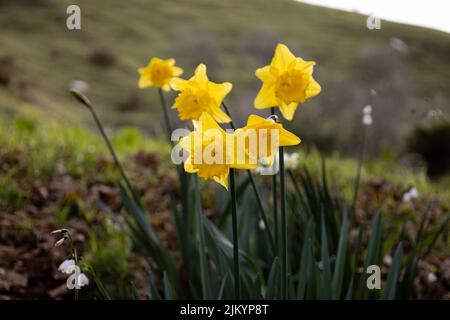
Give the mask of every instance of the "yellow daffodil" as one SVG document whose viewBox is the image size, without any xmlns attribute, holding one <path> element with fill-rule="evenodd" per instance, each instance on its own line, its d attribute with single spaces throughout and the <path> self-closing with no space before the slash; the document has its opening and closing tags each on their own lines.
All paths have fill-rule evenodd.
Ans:
<svg viewBox="0 0 450 320">
<path fill-rule="evenodd" d="M 307 99 L 320 93 L 322 87 L 312 78 L 314 61 L 305 61 L 299 57 L 295 57 L 284 44 L 278 44 L 276 48 L 275 53 L 270 65 L 264 67 L 257 70 L 255 74 L 263 83 L 262 87 L 254 101 L 255 108 L 260 109 L 275 107 L 279 107 L 283 117 L 291 121 L 299 103 L 304 103 Z"/>
<path fill-rule="evenodd" d="M 235 135 L 227 133 L 220 127 L 211 115 L 205 112 L 201 115 L 194 131 L 179 141 L 179 146 L 190 153 L 184 164 L 185 172 L 196 173 L 205 180 L 212 179 L 228 189 L 228 177 L 230 168 L 243 169 L 254 169 L 258 164 L 249 162 L 248 157 L 241 163 L 237 161 L 237 155 L 239 151 L 236 148 Z M 240 151 L 246 154 L 245 150 Z"/>
<path fill-rule="evenodd" d="M 232 89 L 232 84 L 227 82 L 219 84 L 209 81 L 207 74 L 207 70 L 205 64 L 200 64 L 196 69 L 193 77 L 188 80 L 184 80 L 180 78 L 175 78 L 170 82 L 170 86 L 175 90 L 180 92 L 175 101 L 173 108 L 178 110 L 180 120 L 198 120 L 204 111 L 209 114 L 219 123 L 227 123 L 231 121 L 230 117 L 221 110 L 220 106 L 224 98 Z"/>
<path fill-rule="evenodd" d="M 138 84 L 140 88 L 153 87 L 162 88 L 165 92 L 170 90 L 169 82 L 175 77 L 180 76 L 184 71 L 180 68 L 175 66 L 175 60 L 173 59 L 162 60 L 162 59 L 154 57 L 152 58 L 147 66 L 143 68 L 139 68 L 138 71 L 140 75 L 139 83 Z"/>
<path fill-rule="evenodd" d="M 235 134 L 238 140 L 240 138 L 245 140 L 245 145 L 248 146 L 247 151 L 250 153 L 249 156 L 250 161 L 255 161 L 262 162 L 266 165 L 272 165 L 274 158 L 274 154 L 279 147 L 299 145 L 301 143 L 301 139 L 294 134 L 283 128 L 282 124 L 276 122 L 272 119 L 266 119 L 256 115 L 250 115 L 248 119 L 245 127 L 236 130 Z"/>
</svg>

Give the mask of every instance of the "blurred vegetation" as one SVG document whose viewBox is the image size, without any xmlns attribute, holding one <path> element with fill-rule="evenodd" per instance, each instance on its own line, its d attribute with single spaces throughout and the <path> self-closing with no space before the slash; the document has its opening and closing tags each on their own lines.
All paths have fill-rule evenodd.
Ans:
<svg viewBox="0 0 450 320">
<path fill-rule="evenodd" d="M 365 16 L 312 6 L 289 0 L 230 0 L 224 1 L 192 0 L 188 1 L 134 0 L 116 2 L 83 0 L 77 1 L 82 13 L 82 31 L 70 31 L 66 29 L 66 7 L 74 1 L 66 0 L 0 1 L 0 98 L 15 103 L 24 101 L 43 108 L 49 113 L 77 124 L 87 119 L 83 113 L 75 113 L 67 106 L 74 105 L 67 92 L 68 85 L 74 80 L 84 80 L 89 86 L 89 94 L 107 124 L 116 126 L 133 124 L 150 133 L 159 133 L 162 116 L 157 95 L 154 91 L 137 89 L 137 68 L 146 64 L 151 56 L 174 57 L 185 72 L 184 76 L 189 77 L 198 63 L 203 62 L 208 66 L 211 79 L 218 82 L 229 81 L 235 85 L 227 101 L 237 124 L 242 124 L 248 113 L 253 112 L 252 105 L 260 83 L 254 75 L 255 69 L 269 63 L 276 42 L 284 42 L 297 54 L 305 58 L 317 61 L 316 77 L 324 89 L 319 97 L 302 106 L 302 115 L 288 125 L 308 143 L 315 143 L 321 150 L 353 153 L 357 139 L 354 135 L 362 107 L 370 102 L 374 107 L 373 141 L 367 150 L 372 153 L 385 141 L 399 149 L 409 128 L 433 107 L 449 113 L 450 81 L 448 70 L 450 51 L 450 35 L 442 32 L 382 21 L 382 30 L 367 30 Z M 371 88 L 377 92 L 375 96 L 370 95 Z M 172 122 L 178 120 L 172 112 Z M 263 115 L 269 112 L 257 111 Z"/>
</svg>

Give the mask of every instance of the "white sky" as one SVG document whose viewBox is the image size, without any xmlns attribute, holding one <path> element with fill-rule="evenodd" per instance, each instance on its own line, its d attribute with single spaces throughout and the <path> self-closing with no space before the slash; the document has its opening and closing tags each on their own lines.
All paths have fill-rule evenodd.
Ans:
<svg viewBox="0 0 450 320">
<path fill-rule="evenodd" d="M 406 0 L 402 1 L 388 0 L 295 0 L 302 2 L 349 11 L 356 11 L 362 14 L 370 15 L 372 14 L 380 18 L 396 22 L 422 26 L 440 30 L 450 32 L 450 1 L 446 0 Z"/>
</svg>

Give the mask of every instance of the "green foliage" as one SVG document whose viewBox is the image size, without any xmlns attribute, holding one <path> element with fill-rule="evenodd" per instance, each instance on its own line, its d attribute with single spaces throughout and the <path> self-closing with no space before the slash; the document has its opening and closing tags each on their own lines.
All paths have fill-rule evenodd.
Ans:
<svg viewBox="0 0 450 320">
<path fill-rule="evenodd" d="M 329 190 L 325 164 L 323 165 L 321 180 L 314 180 L 305 166 L 298 177 L 290 171 L 291 185 L 288 191 L 289 223 L 288 233 L 289 237 L 289 299 L 404 299 L 409 297 L 410 291 L 403 289 L 411 287 L 415 277 L 417 257 L 433 246 L 449 220 L 443 221 L 440 227 L 429 232 L 422 230 L 416 236 L 415 251 L 403 252 L 402 243 L 405 239 L 403 234 L 396 238 L 395 246 L 387 249 L 395 253 L 389 272 L 383 276 L 383 290 L 369 290 L 366 285 L 367 275 L 365 271 L 370 265 L 382 265 L 385 243 L 389 230 L 384 226 L 381 213 L 376 214 L 370 224 L 358 224 L 354 218 L 349 219 L 348 204 L 346 198 Z M 228 209 L 229 198 L 221 199 L 217 207 L 223 208 L 220 229 L 201 210 L 199 199 L 200 191 L 196 185 L 189 184 L 182 192 L 192 195 L 189 214 L 196 218 L 188 224 L 184 224 L 176 206 L 172 206 L 182 251 L 183 264 L 186 268 L 188 283 L 183 282 L 180 270 L 173 267 L 173 263 L 155 236 L 154 230 L 143 221 L 144 217 L 137 204 L 139 200 L 122 194 L 132 218 L 129 223 L 138 245 L 145 249 L 146 256 L 158 265 L 151 278 L 148 297 L 156 298 L 211 298 L 235 299 L 233 281 L 228 280 L 233 273 L 233 254 L 230 230 L 230 214 Z M 270 244 L 264 234 L 267 230 L 260 230 L 254 195 L 245 182 L 238 196 L 238 208 L 241 275 L 241 297 L 247 299 L 281 299 L 280 281 L 281 277 L 279 258 L 267 253 Z M 359 229 L 360 235 L 357 240 L 349 241 L 349 229 Z M 363 236 L 363 232 L 369 235 L 368 240 Z M 408 275 L 401 279 L 400 274 Z"/>
</svg>

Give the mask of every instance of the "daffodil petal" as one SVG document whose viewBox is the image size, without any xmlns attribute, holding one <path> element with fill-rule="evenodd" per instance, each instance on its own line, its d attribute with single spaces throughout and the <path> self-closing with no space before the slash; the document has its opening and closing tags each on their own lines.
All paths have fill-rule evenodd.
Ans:
<svg viewBox="0 0 450 320">
<path fill-rule="evenodd" d="M 274 78 L 271 71 L 270 66 L 265 66 L 265 67 L 257 69 L 255 73 L 256 77 L 263 81 L 264 82 L 269 82 L 274 80 Z"/>
<path fill-rule="evenodd" d="M 172 68 L 173 74 L 174 77 L 179 76 L 183 73 L 183 69 L 182 68 L 176 67 L 175 66 Z"/>
<path fill-rule="evenodd" d="M 254 107 L 257 109 L 261 109 L 273 107 L 277 105 L 278 104 L 278 100 L 275 95 L 275 86 L 276 85 L 272 84 L 263 83 L 262 87 L 256 97 L 254 101 Z"/>
<path fill-rule="evenodd" d="M 295 60 L 295 57 L 290 51 L 286 45 L 279 43 L 276 48 L 274 56 L 272 62 L 273 66 L 275 66 L 278 70 L 282 70 L 286 69 L 291 62 Z"/>
<path fill-rule="evenodd" d="M 144 88 L 152 86 L 153 84 L 150 78 L 145 77 L 141 76 L 138 83 L 139 88 Z"/>
<path fill-rule="evenodd" d="M 294 134 L 290 132 L 283 128 L 283 129 L 280 130 L 279 135 L 279 146 L 292 146 L 297 145 L 301 143 L 301 139 Z"/>
<path fill-rule="evenodd" d="M 213 180 L 218 183 L 220 184 L 228 190 L 228 179 L 229 171 L 227 171 L 227 173 L 221 176 L 217 177 L 213 177 Z"/>
<path fill-rule="evenodd" d="M 311 77 L 311 81 L 309 85 L 306 90 L 306 96 L 307 98 L 312 97 L 319 94 L 321 91 L 321 87 L 319 83 L 317 82 Z"/>
<path fill-rule="evenodd" d="M 170 82 L 170 86 L 171 86 L 173 90 L 180 91 L 184 90 L 187 86 L 188 85 L 188 81 L 180 78 L 173 78 Z"/>
<path fill-rule="evenodd" d="M 283 102 L 279 105 L 279 107 L 281 112 L 284 118 L 290 121 L 291 119 L 292 121 L 296 108 L 297 110 L 298 104 L 299 103 L 294 102 L 287 104 Z"/>
<path fill-rule="evenodd" d="M 209 84 L 209 88 L 211 95 L 217 104 L 220 105 L 225 97 L 232 89 L 232 84 L 228 82 L 222 83 L 223 84 L 218 84 L 210 82 Z"/>
<path fill-rule="evenodd" d="M 207 73 L 207 69 L 205 65 L 203 64 L 199 64 L 196 69 L 194 75 L 191 79 L 199 82 L 207 82 L 208 80 Z"/>
</svg>

